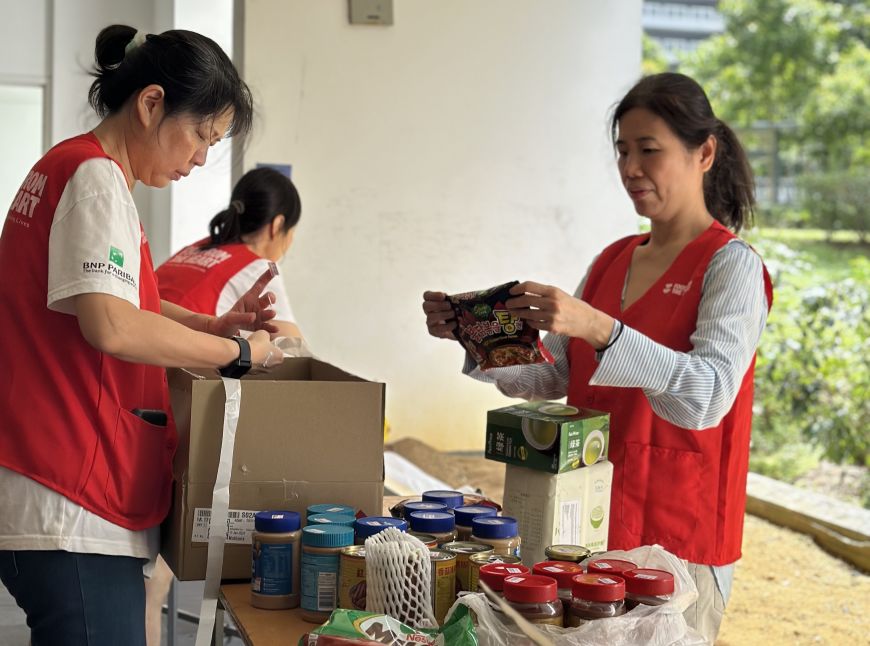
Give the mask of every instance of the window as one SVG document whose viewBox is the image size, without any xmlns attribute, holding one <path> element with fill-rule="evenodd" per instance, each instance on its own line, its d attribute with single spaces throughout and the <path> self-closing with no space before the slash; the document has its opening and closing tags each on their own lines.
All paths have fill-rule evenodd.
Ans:
<svg viewBox="0 0 870 646">
<path fill-rule="evenodd" d="M 3 152 L 0 156 L 0 226 L 4 222 L 9 208 L 29 170 L 44 152 L 43 104 L 44 96 L 43 86 L 6 85 L 0 84 L 0 136 Z"/>
</svg>

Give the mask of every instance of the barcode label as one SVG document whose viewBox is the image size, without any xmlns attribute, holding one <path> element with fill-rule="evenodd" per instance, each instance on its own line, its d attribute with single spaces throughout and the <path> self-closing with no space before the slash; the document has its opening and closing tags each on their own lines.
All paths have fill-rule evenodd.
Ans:
<svg viewBox="0 0 870 646">
<path fill-rule="evenodd" d="M 255 528 L 255 519 L 256 511 L 246 510 L 228 510 L 225 539 L 227 543 L 238 544 L 252 544 L 252 534 Z M 210 528 L 211 512 L 210 508 L 195 508 L 191 541 L 207 543 L 209 538 Z"/>
<path fill-rule="evenodd" d="M 567 501 L 560 504 L 560 515 L 561 521 L 559 529 L 559 543 L 575 545 L 580 543 L 581 519 L 581 505 L 579 501 Z"/>
<path fill-rule="evenodd" d="M 318 574 L 317 589 L 317 601 L 318 611 L 330 611 L 335 609 L 336 605 L 336 591 L 337 577 L 336 573 L 330 572 L 321 572 Z"/>
</svg>

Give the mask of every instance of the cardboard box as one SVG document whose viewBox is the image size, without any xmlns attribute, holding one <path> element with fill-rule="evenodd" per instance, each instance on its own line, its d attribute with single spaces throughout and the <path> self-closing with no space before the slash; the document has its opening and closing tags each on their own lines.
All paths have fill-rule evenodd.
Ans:
<svg viewBox="0 0 870 646">
<path fill-rule="evenodd" d="M 607 547 L 613 465 L 607 460 L 588 467 L 561 474 L 552 474 L 507 464 L 503 508 L 503 515 L 517 517 L 522 540 L 521 551 L 523 563 L 530 567 L 534 564 L 546 560 L 544 551 L 547 546 L 555 544 L 583 545 L 592 551 L 605 551 Z"/>
<path fill-rule="evenodd" d="M 242 381 L 240 412 L 232 464 L 227 539 L 223 569 L 223 579 L 249 579 L 251 574 L 251 536 L 254 512 L 268 509 L 294 510 L 303 514 L 309 505 L 328 502 L 350 505 L 370 515 L 381 514 L 383 494 L 383 432 L 385 385 L 357 378 L 329 364 L 310 358 L 293 358 L 268 374 L 247 376 Z M 173 509 L 163 527 L 161 552 L 179 580 L 201 580 L 205 578 L 210 507 L 219 458 L 224 414 L 225 390 L 219 377 L 199 375 L 183 370 L 169 370 L 171 400 L 180 438 L 176 459 Z"/>
<path fill-rule="evenodd" d="M 562 473 L 593 464 L 606 459 L 609 437 L 609 414 L 589 409 L 580 409 L 560 403 L 540 401 L 524 403 L 489 411 L 487 417 L 485 457 L 492 460 L 518 465 L 551 473 Z"/>
</svg>

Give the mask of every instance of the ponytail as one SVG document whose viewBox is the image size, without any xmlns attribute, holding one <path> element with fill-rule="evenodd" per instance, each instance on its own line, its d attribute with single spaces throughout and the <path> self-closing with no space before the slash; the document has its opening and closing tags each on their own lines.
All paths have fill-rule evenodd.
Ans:
<svg viewBox="0 0 870 646">
<path fill-rule="evenodd" d="M 736 233 L 743 228 L 752 226 L 755 211 L 754 180 L 751 168 L 745 152 L 733 130 L 723 121 L 716 119 L 717 125 L 714 134 L 717 140 L 717 147 L 714 163 L 704 178 L 704 195 L 707 208 L 716 219 Z"/>
<path fill-rule="evenodd" d="M 255 235 L 265 227 L 269 226 L 277 215 L 283 215 L 283 228 L 285 232 L 296 226 L 301 216 L 301 201 L 297 190 L 290 179 L 272 168 L 262 167 L 250 171 L 241 177 L 233 189 L 229 206 L 214 216 L 209 225 L 210 242 L 206 247 L 243 242 L 246 237 Z"/>
<path fill-rule="evenodd" d="M 210 242 L 209 247 L 238 242 L 240 242 L 241 232 L 240 214 L 231 202 L 230 207 L 221 211 L 213 217 L 209 224 Z"/>
</svg>

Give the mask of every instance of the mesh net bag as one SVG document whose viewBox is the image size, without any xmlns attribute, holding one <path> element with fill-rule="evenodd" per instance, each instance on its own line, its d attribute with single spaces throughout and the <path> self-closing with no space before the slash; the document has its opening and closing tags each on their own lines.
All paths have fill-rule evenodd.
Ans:
<svg viewBox="0 0 870 646">
<path fill-rule="evenodd" d="M 438 627 L 432 609 L 430 552 L 422 542 L 415 537 L 391 527 L 365 540 L 366 556 L 366 576 L 367 584 L 366 611 L 386 614 L 414 628 L 430 628 Z"/>
</svg>

